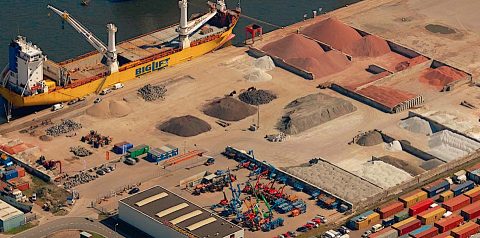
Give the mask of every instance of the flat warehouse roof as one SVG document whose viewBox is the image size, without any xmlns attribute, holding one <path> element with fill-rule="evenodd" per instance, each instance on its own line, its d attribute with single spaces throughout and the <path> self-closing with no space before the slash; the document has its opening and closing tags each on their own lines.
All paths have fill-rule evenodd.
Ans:
<svg viewBox="0 0 480 238">
<path fill-rule="evenodd" d="M 137 194 L 130 196 L 119 201 L 121 203 L 143 214 L 153 220 L 157 221 L 160 225 L 165 222 L 172 224 L 199 237 L 207 237 L 219 233 L 217 237 L 225 237 L 243 229 L 209 211 L 200 207 L 160 186 L 156 186 Z"/>
</svg>

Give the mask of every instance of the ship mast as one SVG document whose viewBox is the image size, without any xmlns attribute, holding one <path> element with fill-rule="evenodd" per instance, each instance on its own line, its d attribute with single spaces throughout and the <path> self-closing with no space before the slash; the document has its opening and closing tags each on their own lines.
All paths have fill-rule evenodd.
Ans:
<svg viewBox="0 0 480 238">
<path fill-rule="evenodd" d="M 187 21 L 188 13 L 188 1 L 186 0 L 182 0 L 178 2 L 181 13 L 180 16 L 179 34 L 180 46 L 181 49 L 189 48 L 190 47 L 190 43 L 188 31 L 188 19 Z"/>
</svg>

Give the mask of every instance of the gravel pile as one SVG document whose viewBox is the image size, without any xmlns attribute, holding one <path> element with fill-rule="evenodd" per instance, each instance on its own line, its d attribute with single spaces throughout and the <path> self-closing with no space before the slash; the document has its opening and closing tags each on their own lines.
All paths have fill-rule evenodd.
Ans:
<svg viewBox="0 0 480 238">
<path fill-rule="evenodd" d="M 415 176 L 425 172 L 425 170 L 414 164 L 408 162 L 404 160 L 391 156 L 383 156 L 374 160 L 379 160 L 383 162 L 391 165 L 408 173 L 413 176 Z"/>
<path fill-rule="evenodd" d="M 69 189 L 79 185 L 82 184 L 84 184 L 94 180 L 99 177 L 97 176 L 99 175 L 93 175 L 86 172 L 81 172 L 69 178 L 63 184 L 63 185 L 65 189 Z"/>
<path fill-rule="evenodd" d="M 67 120 L 62 120 L 61 123 L 55 125 L 47 129 L 46 130 L 46 134 L 54 137 L 59 136 L 63 134 L 68 133 L 72 131 L 77 130 L 82 128 L 82 126 L 81 124 L 69 119 L 65 119 Z"/>
<path fill-rule="evenodd" d="M 391 165 L 381 161 L 376 161 L 372 162 L 368 162 L 364 163 L 359 166 L 352 172 L 357 175 L 364 178 L 373 183 L 385 189 L 395 186 L 399 184 L 412 178 L 410 174 L 403 170 Z"/>
<path fill-rule="evenodd" d="M 320 93 L 316 94 L 312 94 L 295 100 L 289 103 L 285 108 L 285 113 L 278 125 L 278 129 L 287 134 L 297 134 L 314 127 L 339 117 L 355 111 L 356 107 L 349 102 L 343 99 L 334 97 Z"/>
<path fill-rule="evenodd" d="M 424 161 L 420 166 L 421 168 L 425 170 L 430 170 L 435 168 L 443 164 L 445 164 L 446 163 L 437 159 L 430 159 L 432 160 Z"/>
<path fill-rule="evenodd" d="M 258 90 L 254 88 L 252 88 L 244 92 L 239 95 L 239 99 L 244 102 L 251 105 L 256 105 L 267 104 L 273 100 L 277 98 L 277 96 L 271 92 L 270 91 L 262 90 Z"/>
<path fill-rule="evenodd" d="M 342 198 L 355 204 L 366 198 L 371 197 L 382 191 L 382 189 L 363 179 L 338 167 L 321 160 L 318 163 L 312 166 L 302 167 L 296 167 L 288 168 L 286 171 L 330 192 Z"/>
<path fill-rule="evenodd" d="M 73 146 L 75 147 L 70 147 L 70 152 L 71 152 L 75 155 L 80 157 L 84 157 L 88 156 L 92 154 L 92 152 L 85 148 L 81 146 Z"/>
<path fill-rule="evenodd" d="M 138 95 L 142 97 L 145 101 L 154 101 L 161 98 L 162 99 L 164 99 L 164 96 L 167 91 L 167 89 L 162 85 L 154 85 L 148 84 L 137 90 Z"/>
<path fill-rule="evenodd" d="M 273 61 L 270 56 L 264 56 L 254 60 L 253 65 L 257 68 L 266 72 L 273 70 L 275 67 L 275 65 Z"/>
<path fill-rule="evenodd" d="M 427 135 L 431 135 L 432 133 L 432 129 L 428 121 L 425 120 L 418 117 L 411 117 L 407 119 L 400 121 L 399 126 L 402 128 L 412 132 L 415 133 Z"/>
<path fill-rule="evenodd" d="M 430 138 L 428 143 L 430 148 L 429 153 L 447 162 L 463 157 L 471 153 L 480 148 L 480 143 L 477 142 L 463 136 L 455 133 L 448 130 L 443 130 L 433 134 Z"/>
<path fill-rule="evenodd" d="M 196 117 L 189 115 L 185 115 L 187 116 L 176 117 L 169 120 L 160 125 L 159 128 L 162 131 L 184 137 L 188 137 L 197 135 L 211 130 L 211 126 L 206 122 Z"/>
<path fill-rule="evenodd" d="M 367 132 L 358 137 L 357 144 L 363 146 L 372 146 L 377 145 L 381 143 L 383 143 L 383 139 L 381 133 L 375 130 Z"/>
<path fill-rule="evenodd" d="M 53 137 L 51 136 L 45 135 L 41 135 L 39 138 L 40 140 L 45 141 L 52 141 L 53 139 Z"/>
<path fill-rule="evenodd" d="M 221 99 L 214 101 L 205 106 L 203 111 L 206 115 L 227 121 L 238 121 L 255 114 L 258 111 L 253 107 L 245 103 L 230 97 L 226 97 Z"/>
</svg>

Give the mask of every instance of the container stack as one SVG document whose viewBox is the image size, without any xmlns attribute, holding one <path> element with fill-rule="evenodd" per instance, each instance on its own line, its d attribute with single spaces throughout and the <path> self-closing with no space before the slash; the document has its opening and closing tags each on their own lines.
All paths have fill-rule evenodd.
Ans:
<svg viewBox="0 0 480 238">
<path fill-rule="evenodd" d="M 404 208 L 404 204 L 401 202 L 397 201 L 395 202 L 385 206 L 381 207 L 378 208 L 377 211 L 380 215 L 381 219 L 384 219 L 394 215 L 397 213 L 401 212 Z"/>
<path fill-rule="evenodd" d="M 427 199 L 428 198 L 428 194 L 424 191 L 420 190 L 416 190 L 408 194 L 401 196 L 399 199 L 404 205 L 406 208 L 409 208 L 415 204 L 422 201 Z"/>
<path fill-rule="evenodd" d="M 155 148 L 150 150 L 147 155 L 147 160 L 151 162 L 157 162 L 171 158 L 178 155 L 178 148 L 174 147 L 170 145 L 166 145 L 159 148 Z"/>
<path fill-rule="evenodd" d="M 129 149 L 133 148 L 133 144 L 132 144 L 128 142 L 124 141 L 125 142 L 116 143 L 113 148 L 113 152 L 121 155 L 126 154 Z"/>
<path fill-rule="evenodd" d="M 430 198 L 439 194 L 450 189 L 450 183 L 444 179 L 441 179 L 427 185 L 422 188 L 423 191 L 427 192 L 428 197 Z"/>
<path fill-rule="evenodd" d="M 141 155 L 148 153 L 149 149 L 150 149 L 148 145 L 141 144 L 141 145 L 136 146 L 127 150 L 128 153 L 130 158 L 135 158 Z"/>
<path fill-rule="evenodd" d="M 443 203 L 442 206 L 448 211 L 454 212 L 455 211 L 459 210 L 464 207 L 470 204 L 470 198 L 464 195 L 460 195 L 460 196 L 455 197 Z"/>
<path fill-rule="evenodd" d="M 401 236 L 409 233 L 421 227 L 421 223 L 420 220 L 419 220 L 414 217 L 410 217 L 410 218 L 404 220 L 393 225 L 391 227 L 398 231 L 399 236 Z"/>
<path fill-rule="evenodd" d="M 472 235 L 473 235 L 479 232 L 480 230 L 480 225 L 479 225 L 474 222 L 469 222 L 457 228 L 456 228 L 451 231 L 451 235 L 455 238 L 468 238 Z"/>
<path fill-rule="evenodd" d="M 480 200 L 480 186 L 478 187 L 476 187 L 464 193 L 464 195 L 465 195 L 470 198 L 470 202 L 472 203 L 476 202 Z"/>
<path fill-rule="evenodd" d="M 445 202 L 449 200 L 454 197 L 454 193 L 450 190 L 448 191 L 444 191 L 446 192 L 441 193 L 438 200 L 441 202 Z"/>
<path fill-rule="evenodd" d="M 473 181 L 466 181 L 466 182 L 459 185 L 453 189 L 452 190 L 453 194 L 454 192 L 454 196 L 457 196 L 470 190 L 474 188 L 474 184 L 475 185 Z"/>
<path fill-rule="evenodd" d="M 368 211 L 364 213 L 353 218 L 347 223 L 348 227 L 355 230 L 364 229 L 377 223 L 380 219 L 380 214 L 377 213 L 372 211 Z"/>
<path fill-rule="evenodd" d="M 394 217 L 395 222 L 397 223 L 406 219 L 410 217 L 409 216 L 408 211 L 402 211 L 404 212 L 397 213 Z"/>
<path fill-rule="evenodd" d="M 409 208 L 409 214 L 410 216 L 414 216 L 422 212 L 427 210 L 433 203 L 434 202 L 433 199 L 429 198 L 429 199 L 424 200 L 417 203 L 413 205 Z"/>
<path fill-rule="evenodd" d="M 432 208 L 425 211 L 419 214 L 418 214 L 417 218 L 425 225 L 431 225 L 442 218 L 442 216 L 446 211 L 446 209 L 439 206 Z"/>
<path fill-rule="evenodd" d="M 478 202 L 476 202 L 467 206 L 462 209 L 461 214 L 465 221 L 473 220 L 474 219 L 478 217 L 480 217 L 480 201 Z"/>
<path fill-rule="evenodd" d="M 480 184 L 480 164 L 478 164 L 466 170 L 467 171 L 466 175 L 469 180 L 473 181 L 478 184 Z"/>
<path fill-rule="evenodd" d="M 415 230 L 408 234 L 413 238 L 429 238 L 433 237 L 438 234 L 438 229 L 435 227 L 431 225 L 425 225 Z"/>
<path fill-rule="evenodd" d="M 370 235 L 369 234 L 369 238 L 396 238 L 398 237 L 398 233 L 397 230 L 390 228 L 392 227 L 388 227 L 378 232 L 374 233 Z"/>
<path fill-rule="evenodd" d="M 455 214 L 448 217 L 442 219 L 436 222 L 435 222 L 434 226 L 438 228 L 440 233 L 444 233 L 449 231 L 453 229 L 462 223 L 464 220 L 462 216 L 456 215 Z"/>
</svg>

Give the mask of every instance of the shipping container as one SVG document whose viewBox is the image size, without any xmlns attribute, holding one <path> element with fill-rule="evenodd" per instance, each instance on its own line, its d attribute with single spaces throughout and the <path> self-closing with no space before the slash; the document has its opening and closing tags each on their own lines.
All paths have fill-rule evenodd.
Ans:
<svg viewBox="0 0 480 238">
<path fill-rule="evenodd" d="M 8 170 L 10 171 L 6 171 L 4 174 L 4 180 L 8 181 L 9 180 L 15 178 L 19 177 L 18 176 L 18 171 L 16 170 Z"/>
<path fill-rule="evenodd" d="M 465 195 L 470 198 L 471 202 L 472 203 L 473 203 L 480 200 L 480 186 L 479 186 L 477 187 L 476 187 L 464 193 L 464 195 Z"/>
<path fill-rule="evenodd" d="M 409 216 L 408 211 L 403 211 L 401 212 L 396 214 L 394 217 L 395 222 L 397 223 L 406 219 L 410 217 Z"/>
<path fill-rule="evenodd" d="M 371 211 L 368 211 L 355 217 L 348 221 L 347 226 L 352 229 L 356 230 L 361 229 L 368 227 L 368 223 L 367 218 L 373 214 L 376 212 L 374 212 L 370 210 Z M 377 212 L 378 218 L 378 220 L 380 216 Z M 364 222 L 367 221 L 366 223 Z"/>
<path fill-rule="evenodd" d="M 132 144 L 128 142 L 124 141 L 125 142 L 122 142 L 114 144 L 113 151 L 114 153 L 122 155 L 126 153 L 129 149 L 133 148 L 133 144 Z"/>
<path fill-rule="evenodd" d="M 471 167 L 470 167 L 467 169 L 466 170 L 468 175 L 468 172 L 470 172 L 480 169 L 480 163 L 479 163 L 475 165 Z"/>
<path fill-rule="evenodd" d="M 141 155 L 148 153 L 149 149 L 149 146 L 147 145 L 142 144 L 137 146 L 136 146 L 132 148 L 128 149 L 129 156 L 132 158 L 135 158 Z"/>
<path fill-rule="evenodd" d="M 413 205 L 409 208 L 409 214 L 410 216 L 414 216 L 422 212 L 427 210 L 434 201 L 430 198 L 429 198 L 425 200 L 424 200 Z"/>
<path fill-rule="evenodd" d="M 438 229 L 435 227 L 431 225 L 425 225 L 409 233 L 410 236 L 414 238 L 431 238 L 437 235 L 438 233 Z"/>
<path fill-rule="evenodd" d="M 450 232 L 444 232 L 446 233 L 442 233 L 437 235 L 431 238 L 446 238 L 450 237 Z"/>
<path fill-rule="evenodd" d="M 438 201 L 443 202 L 445 202 L 449 200 L 454 197 L 454 193 L 453 192 L 449 190 L 450 191 L 446 191 L 440 194 Z"/>
<path fill-rule="evenodd" d="M 433 208 L 432 208 L 419 214 L 418 214 L 417 218 L 421 220 L 422 224 L 427 225 L 431 225 L 435 222 L 441 219 L 443 215 L 446 211 L 446 209 L 442 207 L 438 206 Z"/>
<path fill-rule="evenodd" d="M 480 201 L 478 202 L 476 202 L 467 206 L 462 209 L 461 214 L 464 219 L 464 220 L 468 221 L 476 218 L 480 216 Z"/>
<path fill-rule="evenodd" d="M 357 221 L 355 227 L 358 229 L 363 229 L 371 226 L 378 223 L 380 220 L 380 216 L 378 213 L 374 212 L 366 216 L 366 219 L 362 221 Z"/>
<path fill-rule="evenodd" d="M 470 198 L 464 195 L 460 195 L 460 196 L 455 197 L 443 203 L 442 206 L 448 211 L 456 211 L 470 204 Z"/>
<path fill-rule="evenodd" d="M 480 184 L 480 169 L 476 169 L 471 171 L 467 170 L 467 177 L 468 179 L 473 181 L 477 184 Z"/>
<path fill-rule="evenodd" d="M 428 193 L 428 197 L 432 197 L 437 195 L 445 191 L 450 189 L 450 183 L 444 179 L 441 179 L 427 185 L 421 189 Z"/>
<path fill-rule="evenodd" d="M 392 216 L 400 212 L 404 209 L 404 205 L 402 202 L 398 201 L 395 202 L 378 208 L 377 211 L 382 219 Z"/>
<path fill-rule="evenodd" d="M 392 228 L 396 228 L 395 229 L 413 221 L 418 220 L 414 217 L 410 217 L 402 221 L 396 223 L 392 225 Z"/>
<path fill-rule="evenodd" d="M 368 237 L 371 238 L 396 238 L 398 237 L 398 233 L 397 230 L 393 229 L 389 227 L 378 232 L 370 234 Z"/>
<path fill-rule="evenodd" d="M 457 196 L 461 194 L 474 188 L 474 182 L 472 181 L 465 181 L 467 182 L 463 183 L 452 189 L 452 191 L 454 194 L 454 196 Z"/>
<path fill-rule="evenodd" d="M 16 184 L 16 188 L 20 190 L 21 191 L 25 191 L 29 189 L 30 187 L 29 188 L 29 184 L 28 182 L 24 182 L 22 183 L 21 183 L 17 185 Z"/>
<path fill-rule="evenodd" d="M 435 223 L 435 225 L 439 230 L 440 233 L 444 233 L 453 229 L 459 225 L 464 221 L 463 217 L 459 215 L 454 214 L 450 216 L 449 217 L 443 218 Z"/>
<path fill-rule="evenodd" d="M 25 169 L 22 167 L 17 167 L 16 169 L 18 174 L 18 178 L 19 176 L 20 178 L 25 176 Z"/>
<path fill-rule="evenodd" d="M 474 222 L 469 222 L 459 227 L 455 228 L 451 231 L 451 235 L 455 238 L 469 238 L 470 236 L 475 234 L 480 231 L 480 225 L 479 225 Z"/>
<path fill-rule="evenodd" d="M 388 227 L 394 224 L 395 222 L 395 221 L 394 217 L 389 217 L 391 218 L 387 218 L 382 220 L 382 224 L 384 227 Z"/>
<path fill-rule="evenodd" d="M 419 190 L 418 189 L 408 194 L 401 196 L 398 200 L 405 204 L 403 205 L 407 208 L 411 207 L 411 206 L 428 198 L 428 194 L 425 191 Z"/>
<path fill-rule="evenodd" d="M 413 218 L 415 219 L 411 221 L 402 225 L 403 226 L 394 227 L 398 232 L 400 236 L 403 235 L 407 234 L 421 227 L 421 223 L 420 220 Z"/>
</svg>

